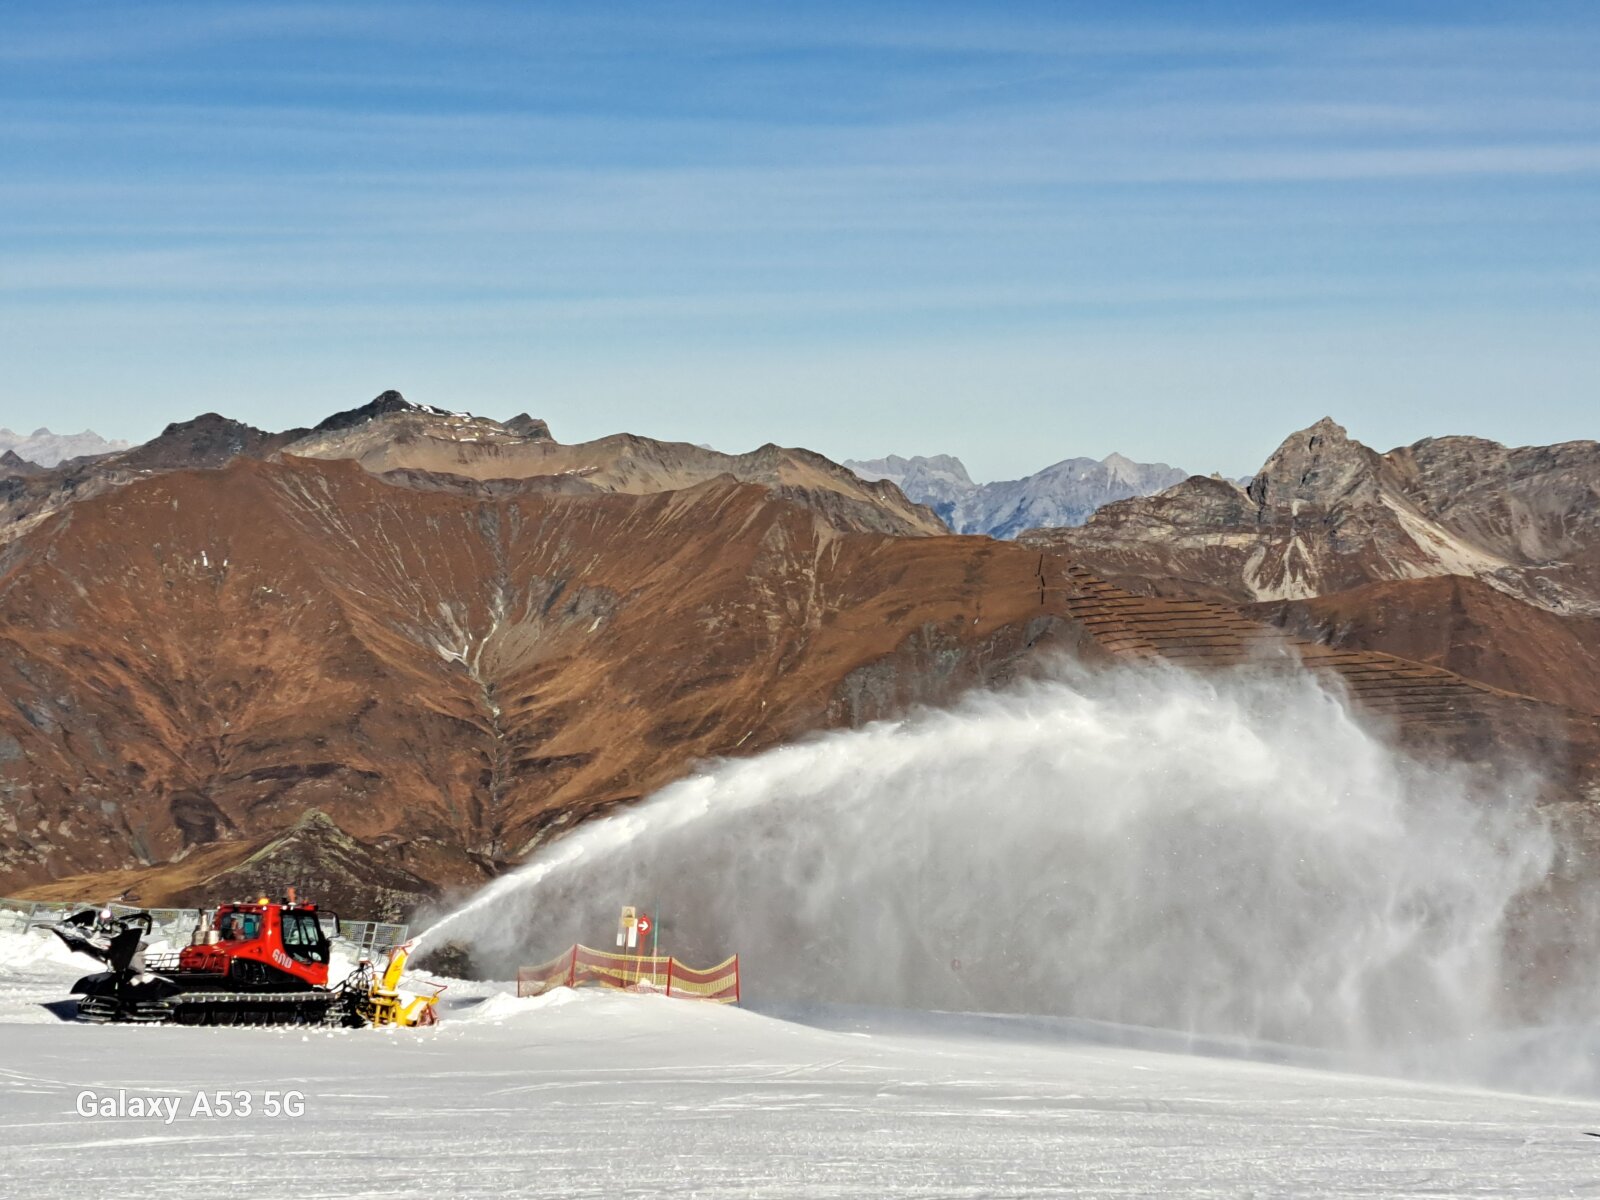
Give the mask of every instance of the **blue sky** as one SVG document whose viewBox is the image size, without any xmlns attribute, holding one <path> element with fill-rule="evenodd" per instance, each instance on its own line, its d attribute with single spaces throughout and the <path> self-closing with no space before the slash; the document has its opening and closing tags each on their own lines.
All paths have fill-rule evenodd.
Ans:
<svg viewBox="0 0 1600 1200">
<path fill-rule="evenodd" d="M 1015 476 L 1069 455 L 1119 452 L 1205 471 L 1250 472 L 1285 433 L 1330 413 L 1380 450 L 1430 434 L 1464 431 L 1520 444 L 1600 435 L 1600 7 L 1590 4 L 870 4 L 84 4 L 0 6 L 0 424 L 148 438 L 169 422 L 213 409 L 273 429 L 311 422 L 395 386 L 414 399 L 503 417 L 529 410 L 569 442 L 623 429 L 740 450 L 771 440 L 841 456 L 957 452 L 981 479 Z"/>
</svg>

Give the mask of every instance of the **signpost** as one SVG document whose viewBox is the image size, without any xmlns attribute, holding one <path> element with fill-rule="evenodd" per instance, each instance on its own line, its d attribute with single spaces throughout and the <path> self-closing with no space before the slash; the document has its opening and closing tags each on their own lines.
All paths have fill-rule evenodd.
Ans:
<svg viewBox="0 0 1600 1200">
<path fill-rule="evenodd" d="M 616 945 L 635 951 L 635 987 L 642 981 L 642 951 L 648 937 L 655 931 L 655 940 L 651 957 L 656 957 L 655 951 L 659 948 L 659 935 L 650 916 L 635 906 L 623 906 L 620 913 Z M 654 986 L 654 965 L 652 971 L 652 986 Z"/>
</svg>

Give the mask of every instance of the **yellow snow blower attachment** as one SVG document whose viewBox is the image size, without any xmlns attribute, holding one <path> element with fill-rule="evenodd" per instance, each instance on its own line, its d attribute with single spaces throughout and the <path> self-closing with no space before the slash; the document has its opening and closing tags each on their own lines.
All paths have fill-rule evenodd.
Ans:
<svg viewBox="0 0 1600 1200">
<path fill-rule="evenodd" d="M 393 948 L 381 976 L 372 971 L 370 964 L 364 963 L 362 969 L 368 980 L 365 996 L 356 1000 L 356 1005 L 368 1024 L 375 1026 L 397 1025 L 406 1027 L 427 1026 L 437 1023 L 436 1004 L 445 985 L 434 983 L 435 993 L 407 998 L 401 995 L 399 986 L 410 952 L 415 944 L 413 940 Z"/>
</svg>

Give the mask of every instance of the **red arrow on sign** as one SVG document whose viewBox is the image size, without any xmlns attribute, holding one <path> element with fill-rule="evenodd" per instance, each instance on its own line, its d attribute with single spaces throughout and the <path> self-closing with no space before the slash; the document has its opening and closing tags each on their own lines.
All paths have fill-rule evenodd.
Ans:
<svg viewBox="0 0 1600 1200">
<path fill-rule="evenodd" d="M 636 927 L 638 935 L 642 941 L 652 927 L 652 923 L 647 914 L 640 913 L 636 920 Z"/>
</svg>

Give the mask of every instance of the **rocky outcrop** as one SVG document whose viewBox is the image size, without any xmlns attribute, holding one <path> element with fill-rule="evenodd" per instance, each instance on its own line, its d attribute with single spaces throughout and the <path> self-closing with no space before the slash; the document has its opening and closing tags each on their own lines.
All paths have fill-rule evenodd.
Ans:
<svg viewBox="0 0 1600 1200">
<path fill-rule="evenodd" d="M 1473 438 L 1434 438 L 1381 455 L 1349 438 L 1343 428 L 1326 419 L 1286 439 L 1244 490 L 1221 479 L 1195 477 L 1154 497 L 1130 499 L 1103 507 L 1080 529 L 1030 531 L 1021 539 L 1029 545 L 1062 549 L 1099 572 L 1138 590 L 1162 594 L 1180 592 L 1242 602 L 1306 599 L 1372 583 L 1454 575 L 1468 576 L 1551 612 L 1600 615 L 1600 446 L 1593 442 L 1515 449 Z"/>
<path fill-rule="evenodd" d="M 279 897 L 292 888 L 320 906 L 367 919 L 400 920 L 420 904 L 440 896 L 439 887 L 403 868 L 394 854 L 350 836 L 322 811 L 311 809 L 284 833 L 267 839 L 235 865 L 161 898 L 167 903 L 188 906 L 209 905 L 253 893 Z"/>
<path fill-rule="evenodd" d="M 349 918 L 398 921 L 441 894 L 439 887 L 403 868 L 393 851 L 352 838 L 321 811 L 312 808 L 287 830 L 247 842 L 233 841 L 214 844 L 172 863 L 88 876 L 69 876 L 29 889 L 33 899 L 69 901 L 112 901 L 152 908 L 201 907 L 262 895 L 280 898 L 293 887 L 301 897 Z"/>
<path fill-rule="evenodd" d="M 119 470 L 139 472 L 219 468 L 239 457 L 263 458 L 301 438 L 305 430 L 271 433 L 214 413 L 207 413 L 186 422 L 169 424 L 158 437 L 118 456 L 110 465 Z"/>
<path fill-rule="evenodd" d="M 505 423 L 505 428 L 520 437 L 531 440 L 554 440 L 547 422 L 534 418 L 523 412 Z"/>
<path fill-rule="evenodd" d="M 443 417 L 455 415 L 446 410 L 410 402 L 399 391 L 390 389 L 381 393 L 367 404 L 332 415 L 315 426 L 311 433 L 324 434 L 358 427 L 376 419 L 395 414 Z"/>
<path fill-rule="evenodd" d="M 1101 461 L 1074 457 L 1019 480 L 975 484 L 959 459 L 947 455 L 906 458 L 895 456 L 875 460 L 847 460 L 845 465 L 866 480 L 891 480 L 912 500 L 928 506 L 956 533 L 983 533 L 998 538 L 1012 538 L 1032 528 L 1079 526 L 1104 504 L 1129 497 L 1150 495 L 1182 481 L 1187 473 L 1162 464 L 1141 464 L 1114 453 Z"/>
<path fill-rule="evenodd" d="M 0 478 L 20 478 L 36 476 L 45 472 L 47 468 L 24 459 L 8 448 L 0 457 Z"/>
</svg>

